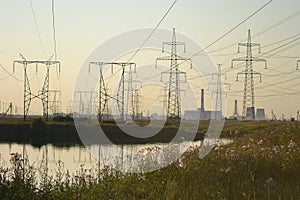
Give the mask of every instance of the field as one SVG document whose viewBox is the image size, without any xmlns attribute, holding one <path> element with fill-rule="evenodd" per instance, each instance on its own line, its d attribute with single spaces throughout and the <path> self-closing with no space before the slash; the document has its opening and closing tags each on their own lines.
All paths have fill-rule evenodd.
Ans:
<svg viewBox="0 0 300 200">
<path fill-rule="evenodd" d="M 83 166 L 76 174 L 70 174 L 63 167 L 63 162 L 59 162 L 55 176 L 49 178 L 45 173 L 42 181 L 38 182 L 35 174 L 46 172 L 31 167 L 19 154 L 12 154 L 11 167 L 0 167 L 0 199 L 299 199 L 300 195 L 300 131 L 299 122 L 260 121 L 250 122 L 226 121 L 222 137 L 229 137 L 234 141 L 230 144 L 225 146 L 216 146 L 210 154 L 202 159 L 198 158 L 198 149 L 194 148 L 187 152 L 181 159 L 169 166 L 154 172 L 141 174 L 124 174 L 108 167 L 99 171 L 98 169 L 87 169 Z"/>
</svg>

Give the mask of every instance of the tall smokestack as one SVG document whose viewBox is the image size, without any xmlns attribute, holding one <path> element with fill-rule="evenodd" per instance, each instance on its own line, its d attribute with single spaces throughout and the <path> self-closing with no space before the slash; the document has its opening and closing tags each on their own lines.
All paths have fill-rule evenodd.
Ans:
<svg viewBox="0 0 300 200">
<path fill-rule="evenodd" d="M 234 116 L 238 116 L 238 109 L 237 100 L 235 100 L 234 107 Z"/>
<path fill-rule="evenodd" d="M 201 110 L 204 111 L 204 89 L 201 89 Z"/>
</svg>

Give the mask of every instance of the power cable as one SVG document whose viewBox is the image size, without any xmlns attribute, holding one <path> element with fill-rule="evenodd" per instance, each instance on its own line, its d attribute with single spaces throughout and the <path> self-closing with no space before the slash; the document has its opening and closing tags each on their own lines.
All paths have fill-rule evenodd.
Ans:
<svg viewBox="0 0 300 200">
<path fill-rule="evenodd" d="M 145 40 L 135 52 L 129 59 L 127 62 L 128 63 L 133 59 L 146 43 L 152 36 L 157 29 L 161 24 L 166 17 L 175 5 L 177 1 L 178 0 L 175 0 L 164 15 L 163 16 L 156 26 L 155 27 L 148 36 Z"/>
<path fill-rule="evenodd" d="M 17 81 L 21 82 L 25 82 L 24 81 L 19 79 L 8 71 L 1 63 L 0 66 L 10 77 L 11 77 Z"/>
<path fill-rule="evenodd" d="M 56 34 L 55 19 L 55 4 L 54 0 L 51 1 L 52 3 L 51 11 L 52 15 L 52 20 L 53 36 L 53 41 L 54 55 L 56 61 L 57 59 L 57 49 Z"/>
<path fill-rule="evenodd" d="M 163 16 L 159 21 L 158 23 L 147 37 L 142 43 L 140 46 L 135 52 L 128 60 L 127 63 L 129 63 L 138 53 L 143 47 L 150 38 L 151 38 L 155 31 L 156 31 L 163 21 L 167 16 L 170 12 L 177 2 L 179 0 L 175 0 L 171 5 Z M 120 68 L 119 70 L 115 72 L 117 73 L 122 70 Z M 112 76 L 109 77 L 105 79 L 108 79 Z"/>
<path fill-rule="evenodd" d="M 29 0 L 30 4 L 33 17 L 35 25 L 36 30 L 38 35 L 39 40 L 43 53 L 46 59 L 47 56 L 43 42 L 41 36 L 39 29 L 37 20 L 35 12 L 33 7 L 32 0 Z"/>
<path fill-rule="evenodd" d="M 265 33 L 279 26 L 280 25 L 281 25 L 286 22 L 300 14 L 300 11 L 298 11 L 296 12 L 291 15 L 289 15 L 289 16 L 274 24 L 268 27 L 262 31 L 259 32 L 253 35 L 252 34 L 252 38 L 254 38 L 263 34 L 264 33 Z M 224 50 L 225 49 L 227 49 L 236 45 L 236 43 L 232 43 L 232 44 L 226 46 L 215 50 L 213 50 L 207 53 L 212 53 Z M 239 41 L 242 42 L 246 40 L 246 39 Z M 266 47 L 265 45 L 264 47 Z"/>
<path fill-rule="evenodd" d="M 262 6 L 249 16 L 243 20 L 238 24 L 232 28 L 224 34 L 207 46 L 203 49 L 199 51 L 190 57 L 191 58 L 192 58 L 198 55 L 202 52 L 209 48 L 224 38 L 240 26 L 246 22 L 262 10 L 269 5 L 272 1 L 273 0 L 271 0 L 269 1 Z M 181 63 L 185 62 L 187 61 L 184 61 Z"/>
</svg>

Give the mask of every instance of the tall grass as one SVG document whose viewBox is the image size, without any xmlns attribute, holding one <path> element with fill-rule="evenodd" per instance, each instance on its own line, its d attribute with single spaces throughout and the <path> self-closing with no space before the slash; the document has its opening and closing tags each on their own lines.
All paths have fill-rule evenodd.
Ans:
<svg viewBox="0 0 300 200">
<path fill-rule="evenodd" d="M 269 127 L 250 129 L 247 125 L 247 134 L 236 138 L 232 144 L 225 146 L 216 146 L 210 154 L 202 160 L 198 158 L 198 148 L 193 149 L 184 154 L 181 159 L 167 167 L 151 173 L 133 174 L 124 174 L 106 166 L 100 170 L 96 167 L 92 169 L 86 169 L 84 165 L 74 174 L 70 174 L 64 167 L 63 162 L 58 162 L 55 175 L 49 177 L 45 168 L 36 169 L 18 154 L 12 154 L 9 167 L 2 163 L 0 167 L 0 199 L 298 199 L 300 195 L 300 130 L 297 123 L 290 123 L 286 122 Z M 38 182 L 37 173 L 44 175 Z"/>
</svg>

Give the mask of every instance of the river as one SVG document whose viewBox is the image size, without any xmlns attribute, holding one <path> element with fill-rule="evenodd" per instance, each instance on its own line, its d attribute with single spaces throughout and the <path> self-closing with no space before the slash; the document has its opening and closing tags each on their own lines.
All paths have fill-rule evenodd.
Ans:
<svg viewBox="0 0 300 200">
<path fill-rule="evenodd" d="M 1 167 L 10 167 L 10 159 L 12 153 L 18 153 L 25 157 L 29 164 L 34 166 L 36 168 L 40 168 L 42 163 L 46 164 L 49 172 L 53 174 L 57 169 L 57 165 L 59 161 L 62 161 L 64 165 L 64 169 L 69 171 L 71 174 L 75 174 L 80 168 L 90 169 L 100 167 L 108 166 L 117 168 L 117 165 L 121 163 L 125 169 L 130 168 L 129 164 L 133 165 L 132 157 L 137 158 L 137 155 L 142 158 L 151 156 L 152 160 L 156 160 L 158 163 L 162 163 L 162 159 L 164 159 L 167 151 L 165 151 L 176 148 L 181 155 L 186 149 L 200 146 L 200 141 L 195 142 L 184 142 L 179 144 L 166 144 L 160 143 L 152 144 L 130 145 L 96 145 L 85 147 L 81 146 L 65 147 L 59 147 L 51 145 L 52 144 L 45 145 L 39 148 L 26 144 L 17 144 L 1 143 L 0 145 Z M 224 139 L 219 139 L 218 142 L 222 145 L 230 143 L 230 140 Z"/>
</svg>

